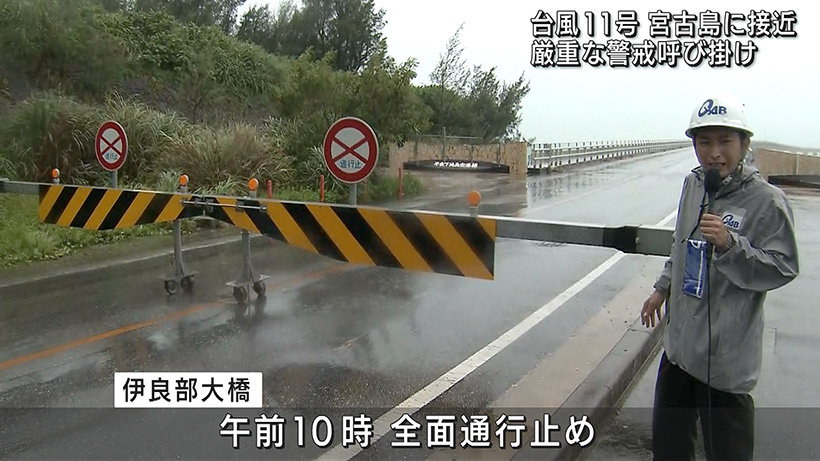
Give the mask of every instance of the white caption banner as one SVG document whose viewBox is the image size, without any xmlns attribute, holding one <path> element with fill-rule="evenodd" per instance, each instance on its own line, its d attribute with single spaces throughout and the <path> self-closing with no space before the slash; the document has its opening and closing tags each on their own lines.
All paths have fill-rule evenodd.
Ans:
<svg viewBox="0 0 820 461">
<path fill-rule="evenodd" d="M 263 376 L 261 372 L 116 372 L 114 378 L 114 408 L 263 408 Z"/>
</svg>

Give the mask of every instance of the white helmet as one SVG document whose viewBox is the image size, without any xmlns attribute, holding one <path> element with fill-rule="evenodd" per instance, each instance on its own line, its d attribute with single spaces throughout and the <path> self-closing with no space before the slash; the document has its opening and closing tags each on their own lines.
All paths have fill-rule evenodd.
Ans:
<svg viewBox="0 0 820 461">
<path fill-rule="evenodd" d="M 695 108 L 691 116 L 689 127 L 685 133 L 687 137 L 693 138 L 693 130 L 701 127 L 714 126 L 719 126 L 733 128 L 746 132 L 749 137 L 753 136 L 753 132 L 748 125 L 745 112 L 745 105 L 735 98 L 727 95 L 712 97 L 707 99 Z"/>
</svg>

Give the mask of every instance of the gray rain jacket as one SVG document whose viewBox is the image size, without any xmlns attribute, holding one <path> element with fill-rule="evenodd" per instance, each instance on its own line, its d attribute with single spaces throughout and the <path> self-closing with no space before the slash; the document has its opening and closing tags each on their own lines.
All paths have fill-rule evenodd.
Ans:
<svg viewBox="0 0 820 461">
<path fill-rule="evenodd" d="M 799 273 L 797 245 L 794 233 L 792 211 L 784 193 L 764 180 L 756 168 L 743 164 L 740 169 L 724 181 L 715 197 L 713 213 L 721 216 L 732 237 L 733 245 L 726 253 L 715 252 L 711 263 L 708 293 L 711 298 L 712 338 L 711 385 L 726 392 L 748 393 L 757 385 L 762 359 L 762 338 L 764 326 L 763 304 L 768 290 L 779 288 L 794 279 Z M 699 166 L 686 176 L 680 200 L 671 253 L 654 287 L 667 294 L 666 325 L 664 336 L 664 347 L 669 360 L 706 384 L 708 336 L 706 291 L 701 299 L 685 294 L 682 290 L 687 238 L 703 239 L 698 227 L 701 210 L 707 209 L 703 170 Z"/>
</svg>

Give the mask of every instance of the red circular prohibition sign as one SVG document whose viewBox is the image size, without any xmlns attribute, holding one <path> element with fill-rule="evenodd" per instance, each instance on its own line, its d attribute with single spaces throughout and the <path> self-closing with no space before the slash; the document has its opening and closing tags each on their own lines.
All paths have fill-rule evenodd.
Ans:
<svg viewBox="0 0 820 461">
<path fill-rule="evenodd" d="M 375 133 L 367 123 L 355 117 L 346 117 L 338 120 L 329 128 L 324 140 L 323 151 L 325 164 L 334 176 L 345 183 L 356 183 L 362 181 L 373 171 L 378 159 L 378 143 Z M 352 172 L 346 172 L 338 165 L 339 161 L 351 156 L 364 164 L 361 168 Z M 338 137 L 340 132 L 347 128 L 355 130 L 362 136 L 353 142 L 346 142 Z M 366 144 L 367 146 L 367 158 L 363 157 L 357 149 Z M 334 156 L 334 144 L 340 147 Z"/>
<path fill-rule="evenodd" d="M 127 153 L 127 138 L 123 127 L 115 121 L 107 121 L 99 128 L 95 141 L 95 150 L 97 158 L 102 167 L 109 171 L 115 171 L 122 167 L 126 159 Z M 116 161 L 111 162 L 104 156 L 110 151 L 115 151 L 119 156 Z M 115 137 L 107 139 L 104 135 L 110 131 L 115 132 Z"/>
</svg>

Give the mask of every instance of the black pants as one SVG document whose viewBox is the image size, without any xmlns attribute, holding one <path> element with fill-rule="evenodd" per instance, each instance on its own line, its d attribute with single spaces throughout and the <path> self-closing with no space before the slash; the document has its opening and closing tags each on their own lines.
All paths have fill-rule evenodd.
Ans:
<svg viewBox="0 0 820 461">
<path fill-rule="evenodd" d="M 707 396 L 707 386 L 670 362 L 664 352 L 661 358 L 655 390 L 652 448 L 655 460 L 685 459 L 694 461 L 697 436 L 697 421 L 699 416 L 704 440 L 704 450 L 709 460 L 753 460 L 754 444 L 754 401 L 749 394 L 733 394 L 711 388 L 712 419 L 715 423 L 713 431 L 713 441 L 714 456 L 709 456 L 710 425 Z"/>
</svg>

